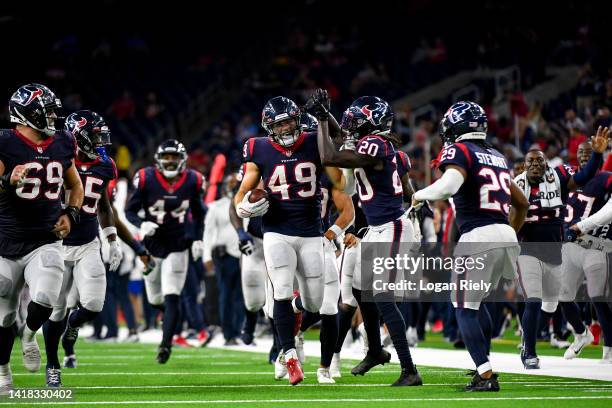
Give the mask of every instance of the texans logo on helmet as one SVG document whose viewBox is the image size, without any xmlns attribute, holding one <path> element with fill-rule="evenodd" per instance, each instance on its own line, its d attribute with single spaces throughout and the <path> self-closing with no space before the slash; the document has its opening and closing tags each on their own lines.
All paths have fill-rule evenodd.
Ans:
<svg viewBox="0 0 612 408">
<path fill-rule="evenodd" d="M 462 116 L 465 111 L 470 107 L 470 105 L 466 103 L 459 103 L 455 105 L 454 105 L 450 108 L 449 109 L 445 115 L 445 116 L 449 117 L 452 123 L 456 123 L 462 119 Z"/>
<path fill-rule="evenodd" d="M 26 106 L 33 102 L 36 98 L 40 96 L 44 93 L 42 89 L 38 88 L 34 88 L 34 90 L 30 89 L 24 87 L 19 90 L 20 91 L 16 96 L 18 97 L 16 102 L 17 102 L 21 105 Z"/>
<path fill-rule="evenodd" d="M 371 123 L 376 126 L 381 124 L 380 121 L 387 108 L 386 104 L 377 101 L 373 109 L 370 109 L 370 105 L 366 105 L 361 108 L 361 112 L 365 115 L 367 120 Z"/>
<path fill-rule="evenodd" d="M 372 112 L 369 108 L 368 110 L 369 105 L 366 105 L 361 108 L 361 112 L 365 114 L 363 115 L 366 115 L 366 117 L 370 122 L 372 119 Z"/>
<path fill-rule="evenodd" d="M 74 130 L 75 132 L 82 128 L 87 124 L 87 120 L 84 118 L 83 118 L 77 122 L 76 123 L 74 126 Z"/>
</svg>

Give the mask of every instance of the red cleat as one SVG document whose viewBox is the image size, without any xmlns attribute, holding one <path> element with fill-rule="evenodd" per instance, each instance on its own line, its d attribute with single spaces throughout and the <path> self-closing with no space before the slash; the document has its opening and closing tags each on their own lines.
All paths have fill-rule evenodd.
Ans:
<svg viewBox="0 0 612 408">
<path fill-rule="evenodd" d="M 442 320 L 438 319 L 434 324 L 431 329 L 432 333 L 439 333 L 443 331 L 443 324 Z"/>
<path fill-rule="evenodd" d="M 205 329 L 203 329 L 198 333 L 197 338 L 197 340 L 200 347 L 205 347 L 211 341 L 212 337 L 209 332 Z"/>
<path fill-rule="evenodd" d="M 304 380 L 304 376 L 303 371 L 295 350 L 291 350 L 293 351 L 285 354 L 285 362 L 287 370 L 289 377 L 289 381 L 291 385 L 296 385 Z"/>
<path fill-rule="evenodd" d="M 598 345 L 600 340 L 601 331 L 601 327 L 599 323 L 597 322 L 596 322 L 592 324 L 591 323 L 590 330 L 593 335 L 594 339 L 592 343 L 594 345 Z"/>
<path fill-rule="evenodd" d="M 193 346 L 187 342 L 187 340 L 183 337 L 179 335 L 176 335 L 173 339 L 172 344 L 175 346 L 177 346 L 185 348 L 192 348 Z"/>
</svg>

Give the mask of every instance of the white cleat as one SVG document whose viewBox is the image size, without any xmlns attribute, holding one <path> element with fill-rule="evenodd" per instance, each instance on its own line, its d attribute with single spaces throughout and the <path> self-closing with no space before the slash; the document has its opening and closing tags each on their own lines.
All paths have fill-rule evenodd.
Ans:
<svg viewBox="0 0 612 408">
<path fill-rule="evenodd" d="M 126 343 L 137 343 L 139 342 L 139 338 L 138 334 L 130 334 L 121 342 Z"/>
<path fill-rule="evenodd" d="M 562 340 L 557 338 L 556 334 L 551 334 L 550 343 L 551 347 L 561 349 L 565 349 L 569 347 L 570 346 L 570 342 L 566 340 Z"/>
<path fill-rule="evenodd" d="M 12 375 L 9 363 L 4 365 L 0 365 L 0 396 L 4 396 L 9 395 L 13 389 Z"/>
<path fill-rule="evenodd" d="M 24 366 L 28 371 L 32 372 L 36 372 L 40 370 L 41 364 L 41 356 L 39 347 L 36 338 L 35 333 L 32 333 L 26 325 L 21 343 L 23 356 L 23 362 Z M 32 340 L 28 340 L 29 337 Z"/>
<path fill-rule="evenodd" d="M 278 356 L 274 364 L 274 376 L 275 380 L 280 381 L 278 380 L 288 379 L 288 373 L 284 360 L 284 354 L 282 351 Z"/>
<path fill-rule="evenodd" d="M 329 368 L 318 368 L 317 371 L 317 382 L 320 384 L 335 384 L 335 380 L 333 379 Z"/>
<path fill-rule="evenodd" d="M 583 334 L 574 334 L 574 340 L 571 344 L 569 348 L 565 351 L 564 356 L 565 359 L 572 359 L 578 356 L 581 352 L 585 346 L 589 345 L 593 342 L 594 338 L 588 327 Z"/>
<path fill-rule="evenodd" d="M 603 349 L 603 356 L 601 361 L 600 359 L 600 363 L 603 364 L 612 364 L 612 347 L 608 347 L 604 346 Z"/>
<path fill-rule="evenodd" d="M 341 366 L 340 353 L 334 353 L 329 370 L 332 378 L 341 378 Z"/>
<path fill-rule="evenodd" d="M 300 330 L 297 335 L 295 337 L 295 347 L 298 357 L 298 359 L 302 365 L 305 361 L 304 344 L 304 333 Z"/>
<path fill-rule="evenodd" d="M 358 331 L 362 340 L 363 347 L 362 348 L 364 354 L 368 354 L 367 353 L 369 349 L 369 345 L 367 335 L 363 321 L 358 327 Z"/>
</svg>

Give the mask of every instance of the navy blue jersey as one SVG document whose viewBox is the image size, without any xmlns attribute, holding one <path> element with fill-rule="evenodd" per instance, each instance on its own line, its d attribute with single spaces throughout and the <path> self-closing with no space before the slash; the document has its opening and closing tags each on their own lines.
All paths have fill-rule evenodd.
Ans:
<svg viewBox="0 0 612 408">
<path fill-rule="evenodd" d="M 29 171 L 22 185 L 15 189 L 11 188 L 0 194 L 0 256 L 11 258 L 20 257 L 43 245 L 59 240 L 51 231 L 61 214 L 63 197 L 62 188 L 66 171 L 71 166 L 76 150 L 75 138 L 69 133 L 60 130 L 40 144 L 36 145 L 16 130 L 0 130 L 0 159 L 4 165 L 6 174 L 11 174 L 16 165 L 27 165 Z"/>
<path fill-rule="evenodd" d="M 566 221 L 566 227 L 573 225 L 599 211 L 607 202 L 612 192 L 612 172 L 601 171 L 592 179 L 579 191 L 574 192 L 569 194 Z M 612 229 L 610 223 L 591 231 L 583 231 L 591 235 L 612 240 Z"/>
<path fill-rule="evenodd" d="M 384 224 L 397 219 L 403 214 L 403 190 L 397 162 L 396 152 L 391 142 L 380 136 L 372 135 L 362 137 L 357 144 L 356 151 L 360 154 L 373 156 L 380 159 L 380 164 L 363 168 L 356 168 L 354 173 L 357 183 L 357 187 L 362 209 L 365 214 L 368 224 L 372 226 Z"/>
<path fill-rule="evenodd" d="M 556 207 L 542 207 L 540 202 L 542 195 L 538 185 L 534 186 L 532 185 L 530 189 L 529 206 L 528 212 L 523 226 L 517 235 L 520 241 L 525 242 L 562 242 L 563 226 L 565 207 L 563 204 Z M 563 203 L 566 203 L 568 198 L 568 190 L 567 185 L 572 176 L 573 172 L 568 165 L 559 166 L 554 169 L 558 176 L 561 184 L 561 189 L 558 193 Z"/>
<path fill-rule="evenodd" d="M 443 172 L 448 165 L 455 165 L 465 170 L 467 177 L 459 190 L 452 198 L 456 214 L 456 220 L 460 233 L 464 234 L 475 228 L 493 224 L 508 224 L 508 214 L 510 202 L 510 190 L 511 178 L 506 160 L 503 155 L 493 148 L 488 148 L 472 142 L 462 142 L 449 145 L 441 152 L 439 166 Z"/>
<path fill-rule="evenodd" d="M 145 247 L 156 257 L 165 258 L 169 253 L 182 251 L 188 248 L 194 240 L 202 239 L 204 216 L 205 212 L 202 198 L 203 188 L 203 177 L 199 172 L 192 170 L 184 170 L 173 184 L 169 183 L 155 167 L 145 167 L 136 173 L 133 180 L 134 191 L 129 199 L 125 210 L 127 219 L 138 228 L 145 221 L 153 222 L 159 225 L 154 234 L 144 238 Z M 189 210 L 193 218 L 193 226 L 188 225 Z"/>
<path fill-rule="evenodd" d="M 110 158 L 106 161 L 99 158 L 90 162 L 80 162 L 77 157 L 75 164 L 83 185 L 84 191 L 84 198 L 80 213 L 80 221 L 77 225 L 73 226 L 69 235 L 64 239 L 63 244 L 69 246 L 77 246 L 87 244 L 96 238 L 99 230 L 98 217 L 98 203 L 110 181 L 117 178 L 117 170 L 114 162 Z"/>
<path fill-rule="evenodd" d="M 321 208 L 321 217 L 323 229 L 325 231 L 327 231 L 331 225 L 331 208 L 333 203 L 333 199 L 332 194 L 333 184 L 325 172 L 321 176 L 321 191 L 322 195 Z"/>
<path fill-rule="evenodd" d="M 270 201 L 270 206 L 267 212 L 262 218 L 262 232 L 274 232 L 290 236 L 313 237 L 322 235 L 321 210 L 321 182 L 322 168 L 318 151 L 316 133 L 304 132 L 291 148 L 285 148 L 275 143 L 269 137 L 251 138 L 245 144 L 243 150 L 243 160 L 257 165 Z"/>
</svg>

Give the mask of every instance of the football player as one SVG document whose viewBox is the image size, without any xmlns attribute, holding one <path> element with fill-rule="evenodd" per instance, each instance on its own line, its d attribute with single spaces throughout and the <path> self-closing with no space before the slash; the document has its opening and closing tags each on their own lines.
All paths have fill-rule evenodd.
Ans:
<svg viewBox="0 0 612 408">
<path fill-rule="evenodd" d="M 593 335 L 583 323 L 575 298 L 578 290 L 586 277 L 587 292 L 593 304 L 604 335 L 604 341 L 602 362 L 612 363 L 612 310 L 609 303 L 610 289 L 608 282 L 609 268 L 608 258 L 612 248 L 612 201 L 609 197 L 612 192 L 612 172 L 602 171 L 568 199 L 568 213 L 565 221 L 572 227 L 566 233 L 566 239 L 573 242 L 568 242 L 563 245 L 561 292 L 559 297 L 563 312 L 574 331 L 574 340 L 563 356 L 567 359 L 571 359 L 579 355 L 583 348 L 593 342 Z M 590 141 L 585 141 L 578 147 L 578 156 L 580 167 L 585 166 L 591 153 Z"/>
<path fill-rule="evenodd" d="M 290 382 L 294 386 L 303 380 L 303 372 L 296 352 L 294 335 L 295 315 L 292 305 L 294 279 L 297 278 L 303 307 L 313 313 L 319 312 L 323 301 L 324 283 L 323 233 L 321 222 L 321 195 L 320 182 L 323 169 L 318 155 L 315 134 L 303 131 L 300 126 L 300 110 L 295 102 L 285 97 L 280 96 L 270 99 L 265 105 L 262 115 L 262 126 L 268 134 L 268 138 L 251 138 L 243 146 L 243 159 L 246 163 L 245 174 L 234 200 L 238 217 L 247 218 L 262 216 L 263 248 L 267 272 L 273 287 L 273 316 L 283 351 Z M 252 203 L 249 197 L 262 179 L 268 196 Z"/>
<path fill-rule="evenodd" d="M 543 245 L 528 244 L 523 246 L 518 261 L 519 287 L 525 300 L 525 310 L 521 319 L 523 334 L 522 339 L 523 347 L 520 355 L 525 369 L 536 369 L 540 368 L 536 350 L 536 342 L 540 310 L 554 314 L 558 304 L 562 273 L 561 269 L 564 213 L 568 192 L 586 184 L 595 174 L 603 162 L 602 154 L 607 147 L 607 134 L 601 130 L 592 140 L 593 151 L 587 163 L 575 174 L 569 165 L 563 165 L 553 168 L 548 166 L 544 153 L 539 150 L 530 150 L 525 156 L 525 172 L 515 177 L 515 181 L 529 200 L 530 206 L 524 225 L 518 234 L 520 241 L 532 243 L 540 242 L 547 243 Z"/>
<path fill-rule="evenodd" d="M 115 217 L 109 197 L 108 192 L 111 181 L 116 179 L 117 171 L 114 162 L 106 153 L 106 149 L 110 144 L 110 132 L 103 118 L 95 112 L 84 110 L 73 113 L 66 118 L 64 129 L 75 137 L 77 144 L 77 153 L 75 164 L 85 191 L 83 204 L 81 208 L 79 224 L 72 228 L 70 235 L 64 239 L 65 268 L 59 306 L 53 308 L 53 313 L 43 327 L 47 359 L 46 380 L 48 387 L 61 387 L 61 374 L 58 353 L 58 346 L 63 331 L 62 344 L 68 352 L 64 361 L 65 366 L 76 367 L 76 358 L 74 351 L 74 345 L 78 337 L 79 328 L 85 323 L 93 320 L 101 311 L 104 303 L 106 288 L 106 271 L 101 258 L 98 231 L 101 226 L 103 236 L 109 243 L 109 269 L 115 272 L 122 259 L 122 253 L 117 239 L 117 235 L 134 246 L 132 234 L 125 235 L 126 228 L 122 227 L 123 234 L 117 232 L 120 221 Z M 74 307 L 78 304 L 78 308 L 72 311 L 67 320 L 64 333 L 64 322 L 68 306 Z M 67 302 L 73 286 L 77 288 L 72 292 L 76 295 L 69 306 Z M 136 252 L 141 254 L 145 250 L 140 244 Z"/>
<path fill-rule="evenodd" d="M 469 270 L 470 278 L 492 283 L 492 287 L 496 288 L 501 276 L 514 278 L 516 273 L 516 261 L 520 250 L 516 234 L 522 225 L 529 204 L 518 186 L 512 181 L 507 163 L 503 155 L 486 142 L 487 118 L 483 108 L 472 102 L 462 101 L 452 105 L 445 114 L 440 124 L 440 134 L 445 144 L 437 162 L 443 175 L 431 185 L 413 194 L 413 205 L 418 206 L 425 200 L 445 200 L 452 197 L 456 212 L 456 219 L 461 235 L 459 243 L 475 243 L 466 248 L 457 247 L 456 256 L 482 257 L 487 260 L 485 268 Z M 466 391 L 499 391 L 499 384 L 488 359 L 491 334 L 490 319 L 485 307 L 481 307 L 481 301 L 489 294 L 482 291 L 470 291 L 459 297 L 459 292 L 452 294 L 458 324 L 468 350 L 477 368 L 472 380 L 466 387 Z M 511 203 L 510 224 L 508 218 L 508 207 Z"/>
<path fill-rule="evenodd" d="M 64 256 L 61 240 L 67 237 L 73 226 L 77 224 L 84 193 L 82 184 L 74 164 L 76 145 L 74 138 L 70 133 L 55 129 L 55 123 L 62 103 L 48 87 L 38 84 L 29 84 L 21 87 L 13 94 L 9 102 L 10 121 L 16 125 L 14 129 L 0 131 L 0 395 L 8 394 L 12 388 L 12 377 L 9 362 L 14 340 L 14 325 L 19 296 L 24 283 L 28 284 L 31 299 L 22 338 L 22 346 L 24 366 L 28 371 L 35 372 L 39 370 L 41 362 L 40 352 L 35 336 L 36 332 L 49 317 L 54 307 L 58 306 L 64 268 Z M 66 207 L 62 208 L 63 200 L 62 187 L 71 192 Z"/>
<path fill-rule="evenodd" d="M 404 213 L 403 206 L 403 197 L 408 187 L 403 184 L 398 173 L 396 151 L 389 137 L 393 120 L 393 113 L 389 104 L 378 97 L 368 96 L 361 97 L 354 101 L 344 113 L 340 126 L 355 147 L 355 151 L 348 148 L 338 151 L 335 148 L 329 133 L 330 125 L 333 121 L 329 112 L 329 98 L 325 90 L 318 89 L 313 96 L 313 114 L 319 121 L 318 144 L 322 163 L 327 166 L 335 166 L 345 169 L 354 169 L 361 205 L 366 217 L 369 228 L 361 242 L 388 242 L 392 244 L 391 257 L 395 256 L 402 242 L 415 242 L 416 238 L 412 223 Z M 390 354 L 381 347 L 379 325 L 379 312 L 381 313 L 388 328 L 402 367 L 401 375 L 392 385 L 397 386 L 415 386 L 422 385 L 422 380 L 412 360 L 406 337 L 406 329 L 404 320 L 394 300 L 387 297 L 388 293 L 381 293 L 374 296 L 374 302 L 366 302 L 362 297 L 361 284 L 354 281 L 353 287 L 363 318 L 369 344 L 369 349 L 366 358 L 350 371 L 355 375 L 363 375 L 373 367 L 390 361 Z M 350 180 L 348 176 L 345 184 L 350 185 Z"/>
<path fill-rule="evenodd" d="M 351 326 L 352 320 L 358 305 L 352 291 L 353 283 L 353 278 L 355 275 L 359 276 L 361 267 L 360 258 L 361 249 L 360 242 L 367 230 L 367 221 L 360 206 L 358 194 L 354 194 L 352 198 L 355 215 L 355 219 L 354 223 L 345 233 L 343 244 L 344 248 L 340 261 L 339 267 L 341 274 L 341 301 L 339 307 L 339 333 L 330 370 L 332 377 L 337 378 L 341 377 L 341 365 L 340 354 L 347 334 Z M 398 174 L 404 184 L 409 184 L 408 175 L 411 166 L 410 161 L 405 152 L 398 150 L 396 154 L 397 156 Z M 365 345 L 368 339 L 364 339 Z"/>
<path fill-rule="evenodd" d="M 155 260 L 155 267 L 147 272 L 144 280 L 148 299 L 151 304 L 164 312 L 162 341 L 158 349 L 157 362 L 164 365 L 170 357 L 174 331 L 178 321 L 180 308 L 179 297 L 185 282 L 188 265 L 188 251 L 191 246 L 193 258 L 198 260 L 202 255 L 203 220 L 205 212 L 202 197 L 204 182 L 203 176 L 197 171 L 186 169 L 187 154 L 184 145 L 177 140 L 169 139 L 160 144 L 155 155 L 156 165 L 140 169 L 134 176 L 133 183 L 135 189 L 126 206 L 126 218 L 140 230 L 140 236 L 144 238 L 144 244 Z M 188 227 L 186 221 L 189 210 L 193 218 L 193 229 Z M 139 217 L 140 210 L 144 210 L 144 218 Z"/>
<path fill-rule="evenodd" d="M 323 305 L 318 313 L 304 312 L 299 332 L 296 338 L 296 349 L 302 363 L 305 358 L 303 349 L 304 337 L 304 332 L 315 323 L 321 320 L 320 338 L 321 348 L 320 366 L 317 371 L 317 379 L 319 383 L 335 383 L 330 370 L 331 364 L 338 338 L 339 329 L 338 324 L 338 301 L 340 294 L 339 274 L 336 256 L 336 247 L 335 240 L 341 237 L 347 228 L 354 223 L 355 213 L 351 197 L 333 185 L 327 174 L 323 174 L 321 182 L 322 202 L 321 218 L 323 223 L 325 242 L 325 283 Z M 334 223 L 331 223 L 331 205 L 332 201 L 338 212 L 338 216 Z"/>
</svg>

